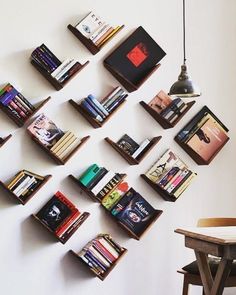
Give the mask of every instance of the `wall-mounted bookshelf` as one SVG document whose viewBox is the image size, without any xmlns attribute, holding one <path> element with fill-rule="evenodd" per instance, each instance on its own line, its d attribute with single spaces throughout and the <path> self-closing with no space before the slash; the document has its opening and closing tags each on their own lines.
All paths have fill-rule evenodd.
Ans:
<svg viewBox="0 0 236 295">
<path fill-rule="evenodd" d="M 123 256 L 127 253 L 127 249 L 118 245 L 118 243 L 113 240 L 110 235 L 106 234 L 99 234 L 96 238 L 92 240 L 78 253 L 70 249 L 70 253 L 74 256 L 88 269 L 98 278 L 103 281 L 111 272 L 114 268 L 120 261 Z"/>
<path fill-rule="evenodd" d="M 108 137 L 104 138 L 105 141 L 110 145 L 131 165 L 138 165 L 148 154 L 160 140 L 161 140 L 162 136 L 158 136 L 151 139 L 144 148 L 140 154 L 136 157 L 135 158 L 133 157 L 117 143 L 112 140 Z"/>
<path fill-rule="evenodd" d="M 124 25 L 114 27 L 109 24 L 105 22 L 98 16 L 94 12 L 90 12 L 87 16 L 80 21 L 73 27 L 70 23 L 67 27 L 80 41 L 93 55 L 97 54 L 103 47 L 105 45 L 119 32 L 124 28 Z M 94 28 L 91 31 L 87 29 L 91 26 Z"/>
<path fill-rule="evenodd" d="M 82 64 L 77 61 L 73 59 L 68 59 L 62 62 L 53 54 L 45 44 L 43 44 L 36 48 L 32 53 L 30 62 L 42 75 L 56 90 L 60 90 L 86 66 L 88 65 L 89 61 Z"/>
<path fill-rule="evenodd" d="M 64 133 L 61 129 L 57 127 L 55 123 L 45 116 L 44 114 L 40 114 L 30 126 L 28 126 L 27 130 L 32 140 L 52 158 L 57 164 L 62 165 L 66 164 L 71 158 L 88 140 L 91 136 L 86 136 L 81 139 L 79 139 L 75 136 L 73 132 L 68 131 Z"/>
<path fill-rule="evenodd" d="M 100 100 L 95 99 L 91 94 L 85 99 L 82 100 L 78 103 L 71 99 L 70 98 L 69 103 L 95 128 L 99 128 L 103 126 L 119 109 L 125 102 L 128 95 L 119 87 L 115 87 L 112 91 Z M 96 105 L 93 104 L 95 100 Z M 110 101 L 110 106 L 109 104 Z"/>
<path fill-rule="evenodd" d="M 28 99 L 27 99 L 9 83 L 8 82 L 0 91 L 0 108 L 18 127 L 22 127 L 23 126 L 52 98 L 50 97 L 46 98 L 46 99 L 39 103 L 35 105 L 32 105 Z"/>
<path fill-rule="evenodd" d="M 124 180 L 126 174 L 115 174 L 108 183 L 106 178 L 110 177 L 109 173 L 113 175 L 110 171 L 106 173 L 101 178 L 99 174 L 102 174 L 105 168 L 104 167 L 99 170 L 97 164 L 92 164 L 79 179 L 70 174 L 69 176 L 79 187 L 81 191 L 87 194 L 94 202 L 99 202 L 109 216 L 111 218 L 115 221 L 117 225 L 127 232 L 129 236 L 137 240 L 139 240 L 147 231 L 155 221 L 159 218 L 163 211 L 155 209 L 138 193 L 132 188 L 131 189 Z M 128 217 L 127 213 L 129 210 L 133 210 L 140 220 L 144 221 L 140 227 L 136 224 L 127 221 Z M 140 210 L 136 202 L 141 202 L 145 209 L 147 215 L 143 216 L 143 214 Z M 89 177 L 92 181 L 87 186 L 81 183 L 88 180 Z M 95 192 L 99 186 L 99 193 L 95 193 Z M 91 176 L 96 170 L 96 175 L 92 177 Z"/>
<path fill-rule="evenodd" d="M 140 88 L 143 84 L 160 66 L 160 61 L 166 54 L 162 49 L 144 29 L 140 26 L 108 56 L 104 59 L 104 65 L 107 70 L 125 87 L 127 91 L 131 92 Z"/>
<path fill-rule="evenodd" d="M 229 130 L 216 116 L 207 106 L 204 106 L 182 129 L 175 137 L 175 140 L 195 162 L 199 165 L 207 165 L 211 163 L 211 162 L 224 146 L 228 141 L 230 139 L 228 135 Z"/>
<path fill-rule="evenodd" d="M 5 138 L 0 137 L 0 149 L 12 136 L 10 133 L 8 136 L 4 137 Z"/>
<path fill-rule="evenodd" d="M 165 91 L 160 91 L 148 104 L 143 101 L 140 101 L 140 105 L 161 125 L 164 129 L 174 128 L 177 124 L 183 117 L 191 108 L 195 103 L 195 101 L 193 101 L 186 103 L 182 100 L 180 98 L 176 98 L 172 100 L 170 96 L 163 92 Z"/>
<path fill-rule="evenodd" d="M 32 217 L 36 220 L 42 225 L 51 233 L 52 233 L 55 238 L 63 244 L 65 244 L 69 239 L 83 223 L 89 217 L 90 213 L 86 212 L 81 213 L 70 200 L 66 197 L 60 192 L 57 192 L 40 210 L 37 214 L 32 214 Z"/>
<path fill-rule="evenodd" d="M 153 165 L 145 174 L 141 174 L 142 179 L 153 189 L 166 201 L 175 202 L 180 196 L 188 187 L 197 174 L 192 172 L 188 167 L 175 153 L 168 149 Z"/>
<path fill-rule="evenodd" d="M 23 205 L 25 205 L 43 186 L 49 181 L 52 176 L 51 175 L 41 176 L 31 172 L 24 170 L 23 170 L 14 176 L 14 177 L 10 182 L 9 184 L 6 184 L 1 181 L 0 182 L 0 186 L 11 196 L 16 200 Z"/>
</svg>

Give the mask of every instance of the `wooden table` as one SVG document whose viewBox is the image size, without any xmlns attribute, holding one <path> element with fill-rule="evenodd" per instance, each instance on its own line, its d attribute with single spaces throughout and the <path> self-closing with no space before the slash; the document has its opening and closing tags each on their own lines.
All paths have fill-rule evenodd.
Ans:
<svg viewBox="0 0 236 295">
<path fill-rule="evenodd" d="M 236 259 L 236 226 L 229 226 L 227 227 L 200 227 L 181 229 L 176 229 L 175 232 L 181 234 L 185 235 L 185 246 L 194 250 L 196 257 L 202 282 L 205 294 L 208 295 L 222 295 L 225 283 L 225 282 L 230 272 L 233 259 Z M 213 279 L 209 266 L 207 258 L 208 254 L 216 256 L 221 258 L 221 259 L 215 278 Z"/>
</svg>

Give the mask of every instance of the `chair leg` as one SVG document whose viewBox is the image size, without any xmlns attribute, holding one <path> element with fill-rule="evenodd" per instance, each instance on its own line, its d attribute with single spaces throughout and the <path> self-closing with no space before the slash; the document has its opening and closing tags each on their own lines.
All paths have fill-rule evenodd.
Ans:
<svg viewBox="0 0 236 295">
<path fill-rule="evenodd" d="M 183 291 L 182 295 L 188 295 L 189 286 L 189 282 L 186 276 L 184 275 L 183 290 Z"/>
</svg>

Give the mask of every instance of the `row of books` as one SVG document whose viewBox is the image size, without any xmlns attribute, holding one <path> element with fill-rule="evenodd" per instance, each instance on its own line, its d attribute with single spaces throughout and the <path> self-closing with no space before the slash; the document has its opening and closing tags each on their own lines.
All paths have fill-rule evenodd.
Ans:
<svg viewBox="0 0 236 295">
<path fill-rule="evenodd" d="M 155 215 L 156 211 L 143 197 L 132 188 L 130 188 L 127 182 L 123 181 L 125 175 L 108 171 L 105 167 L 100 167 L 96 164 L 92 164 L 79 178 L 80 183 L 105 207 L 120 223 L 126 227 L 136 235 L 140 236 L 153 219 Z"/>
<path fill-rule="evenodd" d="M 227 134 L 228 130 L 216 116 L 210 111 L 208 107 L 204 106 L 197 114 L 177 135 L 177 139 L 188 146 L 188 147 L 198 155 L 205 161 L 208 162 L 222 147 L 229 139 Z"/>
<path fill-rule="evenodd" d="M 90 12 L 89 14 L 78 23 L 75 26 L 78 31 L 84 36 L 88 39 L 92 41 L 97 47 L 100 47 L 106 43 L 121 27 L 122 26 L 119 26 L 115 27 L 115 28 L 108 23 L 103 20 L 93 12 Z"/>
<path fill-rule="evenodd" d="M 0 103 L 8 115 L 9 114 L 12 118 L 12 116 L 18 121 L 23 124 L 30 115 L 34 112 L 35 108 L 26 98 L 9 83 L 3 87 L 0 91 Z"/>
<path fill-rule="evenodd" d="M 81 66 L 79 62 L 74 59 L 66 59 L 65 61 L 61 62 L 49 49 L 45 44 L 42 44 L 33 51 L 31 55 L 31 59 L 41 68 L 49 73 L 55 79 L 60 83 L 64 83 L 68 80 L 69 80 L 71 76 L 77 72 Z"/>
<path fill-rule="evenodd" d="M 71 132 L 64 132 L 51 120 L 43 114 L 40 114 L 32 123 L 27 129 L 30 133 L 32 135 L 35 137 L 54 154 L 61 160 L 65 160 L 74 150 L 79 145 L 81 141 Z"/>
<path fill-rule="evenodd" d="M 157 161 L 145 174 L 152 182 L 156 184 L 173 197 L 178 198 L 187 188 L 195 177 L 196 173 L 192 172 L 184 162 L 172 151 L 169 148 Z"/>
<path fill-rule="evenodd" d="M 87 216 L 86 214 L 82 214 L 76 207 L 65 195 L 58 191 L 41 209 L 36 215 L 39 220 L 44 224 L 62 241 L 66 241 L 76 230 L 83 222 Z"/>
<path fill-rule="evenodd" d="M 125 134 L 117 141 L 117 145 L 133 158 L 138 160 L 148 148 L 149 143 L 150 145 L 150 141 L 149 139 L 145 139 L 144 141 L 139 144 L 126 134 Z"/>
<path fill-rule="evenodd" d="M 83 99 L 80 103 L 81 107 L 91 116 L 96 120 L 99 122 L 102 122 L 124 101 L 127 96 L 127 94 L 121 87 L 117 87 L 107 96 L 101 101 L 98 101 L 94 96 L 90 94 L 87 98 Z"/>
<path fill-rule="evenodd" d="M 185 111 L 188 106 L 181 98 L 177 97 L 176 98 L 172 100 L 170 96 L 168 96 L 162 89 L 149 103 L 148 105 L 167 121 L 172 124 L 174 124 L 181 114 Z"/>
<path fill-rule="evenodd" d="M 77 254 L 90 268 L 95 274 L 99 276 L 103 276 L 117 260 L 124 251 L 124 249 L 114 241 L 110 235 L 106 234 L 101 234 L 94 239 L 87 243 L 85 247 Z"/>
<path fill-rule="evenodd" d="M 22 202 L 26 202 L 31 195 L 39 186 L 44 180 L 45 179 L 44 177 L 26 170 L 22 170 L 14 176 L 14 177 L 7 186 L 7 188 L 19 198 Z"/>
</svg>

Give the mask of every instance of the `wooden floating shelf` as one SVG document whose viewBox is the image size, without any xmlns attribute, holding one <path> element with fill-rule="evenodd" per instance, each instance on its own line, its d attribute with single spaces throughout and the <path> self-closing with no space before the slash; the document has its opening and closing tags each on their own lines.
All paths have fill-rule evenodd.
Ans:
<svg viewBox="0 0 236 295">
<path fill-rule="evenodd" d="M 6 108 L 1 104 L 0 105 L 0 109 L 15 123 L 18 127 L 22 127 L 23 126 L 39 111 L 51 98 L 50 96 L 35 106 L 35 110 L 24 120 L 23 119 L 21 120 L 13 115 L 10 110 L 9 110 Z"/>
<path fill-rule="evenodd" d="M 74 150 L 63 160 L 61 159 L 49 149 L 38 140 L 39 139 L 31 135 L 31 139 L 47 153 L 57 164 L 61 165 L 65 165 L 68 160 L 84 145 L 90 137 L 91 136 L 86 136 L 82 138 L 80 142 Z"/>
<path fill-rule="evenodd" d="M 105 141 L 109 144 L 131 165 L 138 165 L 147 155 L 154 147 L 160 140 L 162 137 L 163 136 L 159 136 L 153 138 L 145 149 L 144 153 L 142 153 L 140 157 L 134 158 L 122 149 L 118 144 L 113 141 L 108 137 L 104 138 Z"/>
<path fill-rule="evenodd" d="M 127 249 L 122 247 L 122 251 L 117 259 L 112 264 L 105 273 L 101 274 L 96 274 L 83 260 L 77 253 L 72 250 L 69 251 L 71 254 L 75 256 L 78 260 L 82 262 L 82 264 L 86 266 L 87 269 L 89 270 L 97 277 L 101 280 L 103 281 L 109 274 L 114 268 L 123 256 L 127 253 Z"/>
<path fill-rule="evenodd" d="M 80 33 L 80 31 L 75 28 L 77 27 L 75 27 L 70 24 L 67 27 L 81 42 L 93 55 L 97 54 L 102 48 L 105 44 L 106 44 L 119 32 L 124 28 L 124 25 L 123 25 L 113 34 L 111 38 L 110 38 L 100 46 L 95 45 L 90 39 L 85 37 L 84 35 Z"/>
<path fill-rule="evenodd" d="M 0 138 L 0 148 L 13 136 L 11 134 L 9 135 L 8 136 L 4 138 Z"/>
<path fill-rule="evenodd" d="M 70 234 L 71 235 L 68 235 L 66 239 L 63 239 L 57 236 L 54 231 L 49 228 L 41 219 L 37 217 L 37 214 L 32 214 L 31 216 L 35 219 L 42 225 L 50 232 L 52 233 L 55 238 L 63 244 L 65 244 L 69 239 L 76 231 L 84 222 L 90 215 L 90 213 L 86 212 L 85 212 L 80 215 L 84 217 L 84 218 L 82 222 L 77 225 L 79 226 L 76 226 Z"/>
<path fill-rule="evenodd" d="M 91 116 L 89 114 L 80 104 L 75 102 L 74 100 L 70 99 L 69 102 L 88 122 L 95 128 L 101 128 L 118 110 L 122 105 L 126 102 L 125 97 L 127 97 L 126 95 L 124 98 L 124 101 L 120 103 L 118 107 L 113 110 L 102 122 L 100 122 L 95 119 Z"/>
<path fill-rule="evenodd" d="M 167 190 L 162 189 L 159 185 L 151 181 L 145 174 L 141 174 L 142 179 L 150 185 L 152 189 L 154 189 L 163 199 L 167 201 L 174 202 L 178 199 L 177 198 L 167 192 L 165 191 Z"/>
<path fill-rule="evenodd" d="M 164 129 L 169 129 L 175 127 L 177 124 L 182 118 L 191 108 L 195 103 L 195 101 L 192 101 L 187 103 L 187 107 L 173 123 L 171 123 L 166 119 L 159 114 L 151 107 L 146 103 L 143 101 L 139 101 L 140 105 L 154 118 Z"/>
<path fill-rule="evenodd" d="M 82 65 L 82 64 L 79 65 L 77 70 L 69 79 L 64 82 L 61 83 L 56 79 L 47 71 L 41 67 L 33 60 L 30 60 L 31 63 L 44 77 L 56 90 L 60 90 L 73 78 L 86 66 L 88 65 L 89 61 L 85 62 L 86 63 Z"/>
<path fill-rule="evenodd" d="M 107 63 L 106 64 L 106 60 L 104 60 L 104 67 L 113 75 L 128 92 L 132 92 L 137 90 L 143 85 L 145 81 L 147 81 L 150 76 L 162 65 L 160 64 L 158 64 L 153 67 L 148 74 L 141 79 L 137 84 L 133 84 L 132 82 L 128 80 L 121 74 L 117 70 L 112 67 Z"/>
<path fill-rule="evenodd" d="M 1 187 L 10 195 L 16 200 L 23 205 L 24 205 L 39 191 L 49 180 L 52 176 L 53 175 L 46 175 L 44 178 L 44 179 L 40 184 L 30 195 L 25 201 L 22 200 L 16 195 L 1 181 L 0 182 L 0 187 Z"/>
</svg>

